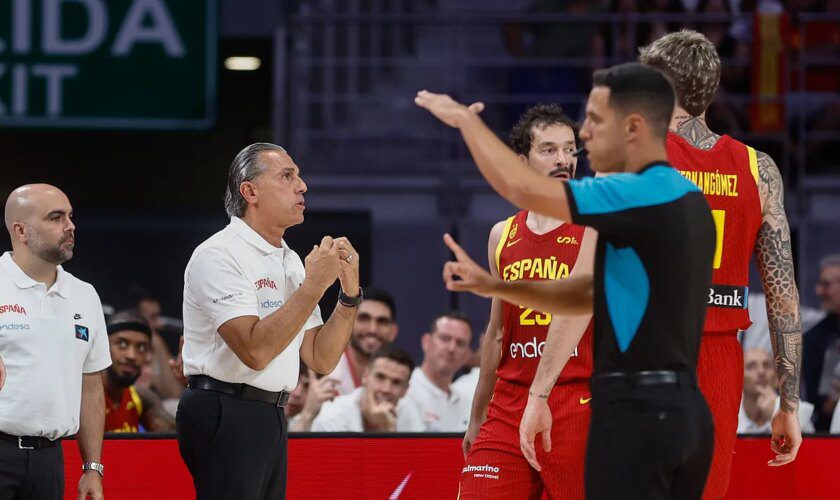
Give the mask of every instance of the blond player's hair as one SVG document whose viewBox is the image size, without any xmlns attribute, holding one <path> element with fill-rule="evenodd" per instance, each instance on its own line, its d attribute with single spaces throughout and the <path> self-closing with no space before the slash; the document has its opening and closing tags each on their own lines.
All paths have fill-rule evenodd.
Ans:
<svg viewBox="0 0 840 500">
<path fill-rule="evenodd" d="M 700 116 L 712 102 L 720 81 L 721 63 L 715 46 L 702 34 L 692 30 L 685 29 L 661 37 L 649 45 L 640 48 L 639 62 L 657 69 L 666 74 L 673 83 L 679 105 L 693 116 Z"/>
</svg>

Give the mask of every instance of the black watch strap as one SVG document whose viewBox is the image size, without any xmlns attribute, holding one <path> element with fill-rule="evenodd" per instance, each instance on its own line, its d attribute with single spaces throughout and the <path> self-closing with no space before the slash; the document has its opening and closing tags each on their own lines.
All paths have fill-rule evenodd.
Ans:
<svg viewBox="0 0 840 500">
<path fill-rule="evenodd" d="M 362 287 L 359 287 L 359 292 L 357 297 L 351 297 L 345 294 L 339 286 L 338 302 L 347 307 L 356 307 L 360 304 L 363 299 L 363 291 Z"/>
</svg>

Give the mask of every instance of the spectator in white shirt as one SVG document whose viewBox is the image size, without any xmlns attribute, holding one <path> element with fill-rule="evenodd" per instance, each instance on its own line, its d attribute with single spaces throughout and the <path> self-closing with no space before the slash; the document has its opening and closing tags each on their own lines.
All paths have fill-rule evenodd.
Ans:
<svg viewBox="0 0 840 500">
<path fill-rule="evenodd" d="M 287 404 L 284 409 L 289 422 L 289 432 L 306 432 L 311 430 L 312 424 L 319 412 L 324 402 L 330 401 L 339 395 L 336 388 L 338 380 L 328 377 L 318 378 L 317 374 L 301 362 L 298 383 L 296 387 L 291 393 Z"/>
<path fill-rule="evenodd" d="M 312 431 L 329 432 L 422 432 L 424 427 L 415 406 L 404 398 L 409 385 L 409 379 L 415 364 L 407 353 L 398 349 L 386 348 L 373 353 L 362 378 L 362 385 L 349 394 L 336 397 L 333 401 L 325 403 L 312 425 Z"/>
<path fill-rule="evenodd" d="M 472 334 L 472 326 L 468 316 L 461 312 L 453 311 L 439 315 L 433 320 L 430 330 L 421 337 L 422 348 L 424 353 L 422 365 L 413 371 L 406 397 L 415 405 L 421 416 L 426 431 L 435 432 L 462 432 L 466 430 L 470 415 L 470 398 L 465 397 L 462 393 L 453 389 L 452 384 L 455 375 L 464 365 L 470 356 L 470 345 Z"/>
<path fill-rule="evenodd" d="M 738 433 L 752 434 L 771 433 L 771 418 L 779 407 L 779 396 L 777 391 L 778 381 L 775 372 L 775 366 L 770 352 L 762 348 L 754 348 L 746 351 L 744 355 L 744 376 L 742 401 L 738 421 Z M 799 410 L 799 420 L 802 426 L 802 433 L 813 433 L 814 429 L 811 419 L 814 407 L 811 403 L 800 401 Z"/>
<path fill-rule="evenodd" d="M 368 365 L 372 354 L 378 350 L 390 346 L 398 334 L 398 325 L 396 321 L 396 309 L 394 300 L 390 294 L 384 290 L 374 287 L 367 287 L 364 292 L 363 302 L 358 306 L 358 312 L 354 321 L 349 345 L 345 349 L 338 364 L 329 377 L 338 381 L 337 392 L 342 395 L 351 393 L 361 385 L 363 372 Z"/>
</svg>

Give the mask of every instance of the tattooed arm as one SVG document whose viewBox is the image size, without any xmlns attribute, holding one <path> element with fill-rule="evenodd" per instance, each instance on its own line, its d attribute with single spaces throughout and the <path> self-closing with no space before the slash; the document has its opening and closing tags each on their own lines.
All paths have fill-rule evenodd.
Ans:
<svg viewBox="0 0 840 500">
<path fill-rule="evenodd" d="M 784 188 L 778 167 L 768 155 L 757 151 L 759 178 L 758 188 L 762 207 L 762 223 L 758 232 L 755 249 L 756 262 L 761 276 L 766 297 L 769 330 L 780 388 L 780 407 L 771 421 L 771 448 L 777 456 L 767 464 L 771 466 L 780 466 L 791 462 L 795 459 L 802 441 L 798 415 L 802 342 L 799 297 L 795 280 L 789 228 L 783 205 Z"/>
<path fill-rule="evenodd" d="M 788 412 L 794 412 L 798 409 L 802 344 L 799 296 L 795 280 L 789 228 L 783 204 L 784 188 L 779 170 L 773 160 L 765 153 L 757 152 L 759 176 L 759 192 L 762 204 L 762 223 L 759 229 L 755 249 L 755 254 L 766 297 L 768 322 L 781 395 L 781 409 Z"/>
</svg>

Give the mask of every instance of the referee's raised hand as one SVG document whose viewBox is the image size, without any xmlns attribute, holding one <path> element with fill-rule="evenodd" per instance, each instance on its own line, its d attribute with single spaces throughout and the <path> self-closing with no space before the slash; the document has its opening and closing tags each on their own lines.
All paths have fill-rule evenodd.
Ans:
<svg viewBox="0 0 840 500">
<path fill-rule="evenodd" d="M 445 262 L 443 273 L 443 277 L 446 287 L 449 291 L 467 291 L 485 297 L 489 297 L 493 289 L 500 281 L 485 270 L 474 261 L 470 257 L 455 241 L 447 232 L 443 238 L 445 243 L 454 254 L 456 261 Z"/>
<path fill-rule="evenodd" d="M 424 90 L 420 90 L 417 94 L 414 100 L 415 104 L 427 110 L 444 123 L 455 128 L 459 128 L 459 117 L 467 113 L 478 114 L 484 110 L 484 103 L 478 102 L 466 106 L 456 101 L 449 96 L 444 94 L 437 94 Z"/>
<path fill-rule="evenodd" d="M 339 246 L 333 238 L 329 236 L 324 236 L 320 245 L 315 245 L 310 253 L 306 256 L 304 265 L 306 273 L 306 280 L 309 280 L 320 289 L 322 293 L 334 283 L 338 277 L 340 273 Z"/>
</svg>

